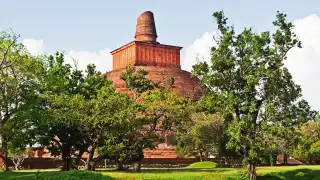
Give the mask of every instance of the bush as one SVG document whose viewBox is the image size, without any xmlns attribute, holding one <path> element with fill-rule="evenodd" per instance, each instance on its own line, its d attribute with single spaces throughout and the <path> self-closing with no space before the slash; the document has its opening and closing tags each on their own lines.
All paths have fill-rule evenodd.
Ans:
<svg viewBox="0 0 320 180">
<path fill-rule="evenodd" d="M 6 168 L 5 170 L 5 165 L 2 165 L 0 168 L 0 172 L 5 172 Z"/>
<path fill-rule="evenodd" d="M 235 177 L 236 179 L 234 180 L 249 180 L 248 172 L 247 169 L 241 169 L 240 171 L 239 169 L 235 175 Z"/>
<path fill-rule="evenodd" d="M 106 176 L 104 176 L 100 173 L 88 172 L 90 171 L 73 170 L 75 171 L 63 172 L 59 172 L 47 174 L 42 174 L 37 178 L 35 179 L 40 180 L 110 180 L 113 178 Z"/>
<path fill-rule="evenodd" d="M 201 161 L 203 162 L 198 162 L 191 164 L 185 168 L 189 168 L 193 169 L 192 168 L 200 169 L 213 168 L 214 168 L 218 165 L 214 162 L 208 161 Z"/>
</svg>

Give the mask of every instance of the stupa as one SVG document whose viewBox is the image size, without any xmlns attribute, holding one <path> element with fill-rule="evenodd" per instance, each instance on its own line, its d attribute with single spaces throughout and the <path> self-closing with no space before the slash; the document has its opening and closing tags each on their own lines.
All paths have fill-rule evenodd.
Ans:
<svg viewBox="0 0 320 180">
<path fill-rule="evenodd" d="M 130 94 L 131 92 L 125 86 L 125 82 L 120 79 L 121 74 L 125 71 L 127 66 L 133 66 L 137 69 L 144 69 L 148 71 L 148 78 L 155 82 L 162 81 L 166 81 L 170 78 L 174 78 L 174 84 L 171 91 L 183 97 L 188 96 L 197 99 L 202 95 L 202 90 L 198 83 L 198 79 L 192 77 L 190 72 L 185 71 L 181 69 L 180 60 L 180 52 L 183 47 L 162 44 L 157 41 L 157 34 L 153 12 L 147 11 L 138 16 L 136 27 L 135 40 L 112 51 L 111 53 L 113 57 L 113 70 L 106 73 L 108 79 L 113 80 L 113 85 L 117 91 Z M 176 154 L 172 145 L 172 135 L 167 135 L 165 143 L 159 145 L 156 151 L 145 151 L 145 158 L 176 158 Z"/>
</svg>

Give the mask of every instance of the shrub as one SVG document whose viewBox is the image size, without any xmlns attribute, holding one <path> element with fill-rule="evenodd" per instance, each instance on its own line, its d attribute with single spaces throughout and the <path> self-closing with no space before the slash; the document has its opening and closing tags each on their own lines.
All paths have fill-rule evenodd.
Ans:
<svg viewBox="0 0 320 180">
<path fill-rule="evenodd" d="M 248 174 L 247 169 L 240 169 L 242 170 L 238 170 L 235 175 L 235 179 L 233 180 L 249 180 L 249 178 Z"/>
<path fill-rule="evenodd" d="M 0 172 L 5 172 L 6 168 L 5 170 L 5 165 L 2 165 L 0 168 Z"/>
<path fill-rule="evenodd" d="M 185 168 L 192 168 L 203 169 L 210 168 L 214 168 L 218 165 L 214 162 L 208 161 L 201 161 L 203 162 L 198 162 L 191 164 Z"/>
</svg>

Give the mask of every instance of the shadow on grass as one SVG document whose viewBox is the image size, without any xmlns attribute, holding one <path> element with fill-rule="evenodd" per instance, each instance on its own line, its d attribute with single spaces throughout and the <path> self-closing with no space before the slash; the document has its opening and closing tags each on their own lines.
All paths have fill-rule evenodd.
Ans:
<svg viewBox="0 0 320 180">
<path fill-rule="evenodd" d="M 38 180 L 51 180 L 70 179 L 77 180 L 77 179 L 81 180 L 86 179 L 84 180 L 89 180 L 87 177 L 88 175 L 85 177 L 77 176 L 76 174 L 72 175 L 61 176 L 61 173 L 68 173 L 64 171 L 43 171 L 38 173 Z M 0 172 L 0 180 L 36 180 L 37 172 Z M 103 180 L 116 180 L 113 178 L 105 175 L 101 178 L 103 178 Z M 96 179 L 96 177 L 93 177 L 93 179 Z M 83 176 L 83 172 L 82 175 Z"/>
<path fill-rule="evenodd" d="M 267 173 L 266 175 L 260 176 L 256 179 L 261 180 L 284 180 L 282 179 L 289 180 L 320 180 L 320 170 L 302 169 L 298 169 L 294 170 L 282 172 Z"/>
<path fill-rule="evenodd" d="M 36 172 L 4 172 L 0 173 L 0 179 L 10 179 L 8 180 L 12 179 L 27 180 L 33 179 L 35 178 Z"/>
<path fill-rule="evenodd" d="M 159 173 L 159 174 L 163 173 L 180 172 L 207 172 L 212 173 L 217 172 L 223 172 L 234 171 L 234 169 L 222 168 L 224 169 L 216 168 L 207 168 L 199 169 L 183 168 L 179 168 L 175 169 L 171 168 L 156 168 L 154 169 L 143 169 L 139 172 L 136 172 L 129 169 L 130 170 L 122 171 L 118 171 L 113 169 L 105 170 L 99 170 L 96 172 L 117 172 L 140 173 Z"/>
</svg>

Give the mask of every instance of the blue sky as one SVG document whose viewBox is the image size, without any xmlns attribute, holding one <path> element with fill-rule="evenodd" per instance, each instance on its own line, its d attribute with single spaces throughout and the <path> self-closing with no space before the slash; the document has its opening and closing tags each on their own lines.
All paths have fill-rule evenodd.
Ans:
<svg viewBox="0 0 320 180">
<path fill-rule="evenodd" d="M 136 19 L 141 13 L 147 10 L 154 12 L 159 38 L 159 42 L 186 47 L 205 32 L 214 30 L 214 26 L 212 16 L 213 12 L 223 9 L 230 20 L 239 29 L 245 26 L 254 26 L 257 30 L 270 28 L 273 19 L 277 10 L 281 10 L 286 12 L 291 20 L 298 19 L 313 13 L 320 14 L 320 1 L 312 0 L 281 0 L 270 0 L 266 1 L 252 0 L 233 1 L 229 0 L 222 1 L 212 0 L 134 0 L 121 1 L 101 0 L 88 1 L 82 0 L 56 0 L 52 1 L 34 0 L 27 1 L 9 0 L 1 0 L 0 23 L 0 29 L 12 28 L 24 38 L 28 38 L 43 39 L 47 45 L 46 49 L 50 52 L 63 48 L 68 49 L 93 51 L 105 48 L 114 49 L 132 40 L 134 35 Z"/>
<path fill-rule="evenodd" d="M 202 60 L 209 61 L 209 47 L 215 44 L 212 39 L 216 31 L 212 16 L 213 12 L 223 10 L 228 18 L 230 23 L 235 25 L 237 32 L 249 26 L 254 28 L 258 32 L 272 29 L 272 23 L 278 10 L 288 14 L 288 19 L 296 25 L 295 31 L 303 44 L 303 49 L 294 49 L 289 52 L 286 64 L 293 76 L 295 81 L 302 86 L 303 95 L 315 109 L 320 110 L 320 99 L 318 95 L 320 90 L 320 70 L 320 0 L 232 0 L 199 0 L 195 1 L 189 0 L 129 0 L 125 1 L 97 0 L 88 1 L 82 0 L 54 0 L 50 1 L 38 0 L 0 0 L 1 7 L 0 16 L 0 30 L 7 30 L 11 28 L 21 35 L 21 41 L 32 54 L 52 53 L 58 50 L 65 50 L 67 61 L 71 63 L 71 57 L 76 58 L 81 69 L 89 63 L 97 64 L 98 70 L 105 72 L 111 70 L 112 65 L 110 51 L 132 41 L 134 36 L 137 17 L 142 13 L 149 10 L 154 13 L 158 35 L 158 42 L 166 44 L 175 45 L 184 47 L 181 53 L 182 68 L 189 71 L 192 65 L 197 62 L 197 54 Z"/>
</svg>

